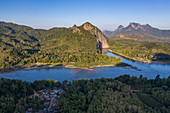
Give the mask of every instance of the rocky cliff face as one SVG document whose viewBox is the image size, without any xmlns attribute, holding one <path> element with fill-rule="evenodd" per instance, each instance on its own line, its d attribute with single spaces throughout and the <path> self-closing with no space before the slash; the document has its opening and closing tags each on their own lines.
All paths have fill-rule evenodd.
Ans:
<svg viewBox="0 0 170 113">
<path fill-rule="evenodd" d="M 80 33 L 80 29 L 75 25 L 72 27 L 71 28 L 73 31 L 73 33 Z"/>
<path fill-rule="evenodd" d="M 92 23 L 87 22 L 82 25 L 82 26 L 85 30 L 90 31 L 90 33 L 94 35 L 97 39 L 98 45 L 97 44 L 98 48 L 102 49 L 100 48 L 109 48 L 109 46 L 107 42 L 106 37 L 99 29 L 91 24 Z"/>
</svg>

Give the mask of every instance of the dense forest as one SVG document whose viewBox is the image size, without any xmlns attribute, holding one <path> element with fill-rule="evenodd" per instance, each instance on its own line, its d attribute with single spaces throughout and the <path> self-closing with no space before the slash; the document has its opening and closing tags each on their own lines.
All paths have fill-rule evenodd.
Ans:
<svg viewBox="0 0 170 113">
<path fill-rule="evenodd" d="M 72 64 L 70 65 L 77 66 L 80 64 L 79 68 L 80 67 L 87 67 L 97 65 L 103 65 L 107 64 L 114 65 L 119 62 L 121 61 L 121 59 L 112 57 L 107 57 L 106 55 L 98 54 L 101 50 L 97 46 L 97 40 L 95 35 L 89 31 L 84 29 L 82 26 L 75 26 L 68 28 L 54 28 L 47 30 L 38 29 L 34 29 L 30 27 L 15 24 L 11 23 L 0 22 L 0 50 L 1 54 L 0 59 L 0 67 L 1 69 L 5 68 L 9 68 L 19 66 L 25 66 L 36 65 L 34 64 L 38 62 L 41 63 L 55 63 L 65 65 Z M 94 26 L 95 30 L 99 30 Z M 88 24 L 92 26 L 89 22 Z"/>
<path fill-rule="evenodd" d="M 170 46 L 165 44 L 160 43 L 146 40 L 137 40 L 127 39 L 123 39 L 119 37 L 116 36 L 109 39 L 109 41 L 110 49 L 114 51 L 116 53 L 120 55 L 128 57 L 128 58 L 140 61 L 150 61 L 154 60 L 164 62 L 169 62 L 170 60 Z"/>
<path fill-rule="evenodd" d="M 160 75 L 158 75 L 153 79 L 147 79 L 147 77 L 143 77 L 142 75 L 138 78 L 134 76 L 130 77 L 130 75 L 124 75 L 113 79 L 109 78 L 92 79 L 91 80 L 85 79 L 79 80 L 75 80 L 71 82 L 66 81 L 66 80 L 61 83 L 54 80 L 49 80 L 35 81 L 32 83 L 25 82 L 18 80 L 13 80 L 1 78 L 0 81 L 0 113 L 11 113 L 14 111 L 19 113 L 23 113 L 31 104 L 35 108 L 41 108 L 42 104 L 40 100 L 32 99 L 28 98 L 28 96 L 32 95 L 34 90 L 37 91 L 41 89 L 49 88 L 51 89 L 55 87 L 61 88 L 65 90 L 65 93 L 61 97 L 59 101 L 57 106 L 58 112 L 63 113 L 121 113 L 164 113 L 170 113 L 170 77 L 166 78 L 160 78 Z"/>
<path fill-rule="evenodd" d="M 38 108 L 42 106 L 41 102 L 37 99 L 33 99 L 27 98 L 35 92 L 32 91 L 37 90 L 35 91 L 42 89 L 48 88 L 61 87 L 61 83 L 57 82 L 54 80 L 48 80 L 36 81 L 32 83 L 24 82 L 20 80 L 12 80 L 1 78 L 0 81 L 0 102 L 1 100 L 0 107 L 0 113 L 13 113 L 15 111 L 19 113 L 24 113 L 26 110 L 30 105 L 34 106 L 34 108 Z"/>
</svg>

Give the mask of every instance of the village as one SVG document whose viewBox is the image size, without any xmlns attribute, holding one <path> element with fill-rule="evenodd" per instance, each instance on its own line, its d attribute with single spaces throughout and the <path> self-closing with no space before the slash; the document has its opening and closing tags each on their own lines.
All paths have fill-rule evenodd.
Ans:
<svg viewBox="0 0 170 113">
<path fill-rule="evenodd" d="M 54 88 L 53 90 L 49 89 L 45 89 L 37 91 L 34 90 L 34 94 L 29 97 L 30 98 L 38 99 L 43 105 L 42 104 L 43 108 L 44 109 L 39 109 L 37 112 L 37 110 L 35 111 L 34 107 L 30 106 L 27 108 L 26 113 L 54 113 L 58 112 L 57 109 L 58 102 L 60 98 L 60 97 L 64 92 L 64 90 L 59 88 Z"/>
</svg>

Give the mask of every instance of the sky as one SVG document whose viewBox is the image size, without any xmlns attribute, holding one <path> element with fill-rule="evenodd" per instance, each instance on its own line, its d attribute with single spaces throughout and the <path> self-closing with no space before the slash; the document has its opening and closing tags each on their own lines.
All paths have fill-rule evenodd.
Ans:
<svg viewBox="0 0 170 113">
<path fill-rule="evenodd" d="M 83 24 L 83 23 L 88 21 L 102 30 L 114 30 L 120 25 L 127 26 L 131 22 L 135 22 L 143 24 L 149 24 L 154 27 L 161 29 L 170 29 L 170 0 L 0 0 L 0 21 L 11 22 L 19 24 L 26 25 L 30 26 L 34 28 L 48 29 L 54 27 L 70 27 L 74 25 L 74 24 L 79 25 Z"/>
</svg>

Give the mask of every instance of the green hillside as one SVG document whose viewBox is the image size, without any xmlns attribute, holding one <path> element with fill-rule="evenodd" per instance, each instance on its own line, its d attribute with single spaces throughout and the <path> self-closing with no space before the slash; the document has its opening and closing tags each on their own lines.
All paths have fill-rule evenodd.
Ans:
<svg viewBox="0 0 170 113">
<path fill-rule="evenodd" d="M 33 36 L 24 31 L 29 30 L 31 30 L 31 28 L 24 26 L 20 26 L 13 24 L 9 24 L 1 22 L 0 25 L 0 50 L 1 54 L 0 59 L 0 66 L 1 68 L 5 68 L 13 66 L 17 64 L 23 60 L 25 58 L 31 57 L 30 56 L 38 51 L 39 51 L 40 47 L 39 41 Z"/>
<path fill-rule="evenodd" d="M 149 62 L 153 60 L 164 62 L 169 62 L 170 60 L 170 46 L 166 45 L 161 43 L 148 41 L 144 39 L 145 40 L 134 40 L 117 37 L 113 37 L 115 38 L 110 38 L 109 41 L 110 49 L 114 51 L 114 52 L 118 54 L 129 58 L 132 59 L 140 61 L 145 61 Z"/>
<path fill-rule="evenodd" d="M 22 66 L 26 65 L 28 66 L 30 65 L 38 62 L 43 63 L 57 63 L 65 65 L 76 65 L 76 66 L 81 63 L 83 67 L 88 67 L 94 65 L 111 64 L 113 65 L 121 61 L 121 59 L 117 59 L 114 63 L 115 57 L 109 57 L 108 59 L 106 55 L 104 55 L 98 54 L 101 48 L 97 48 L 97 44 L 98 44 L 96 36 L 89 31 L 84 29 L 83 26 L 78 26 L 80 27 L 75 26 L 68 28 L 53 28 L 48 30 L 34 29 L 30 27 L 15 24 L 11 23 L 0 22 L 0 50 L 1 54 L 0 59 L 0 68 L 8 68 L 16 66 Z M 98 59 L 94 60 L 97 55 Z M 96 28 L 96 30 L 100 30 L 98 29 Z M 90 24 L 92 26 L 89 22 L 88 25 Z"/>
</svg>

